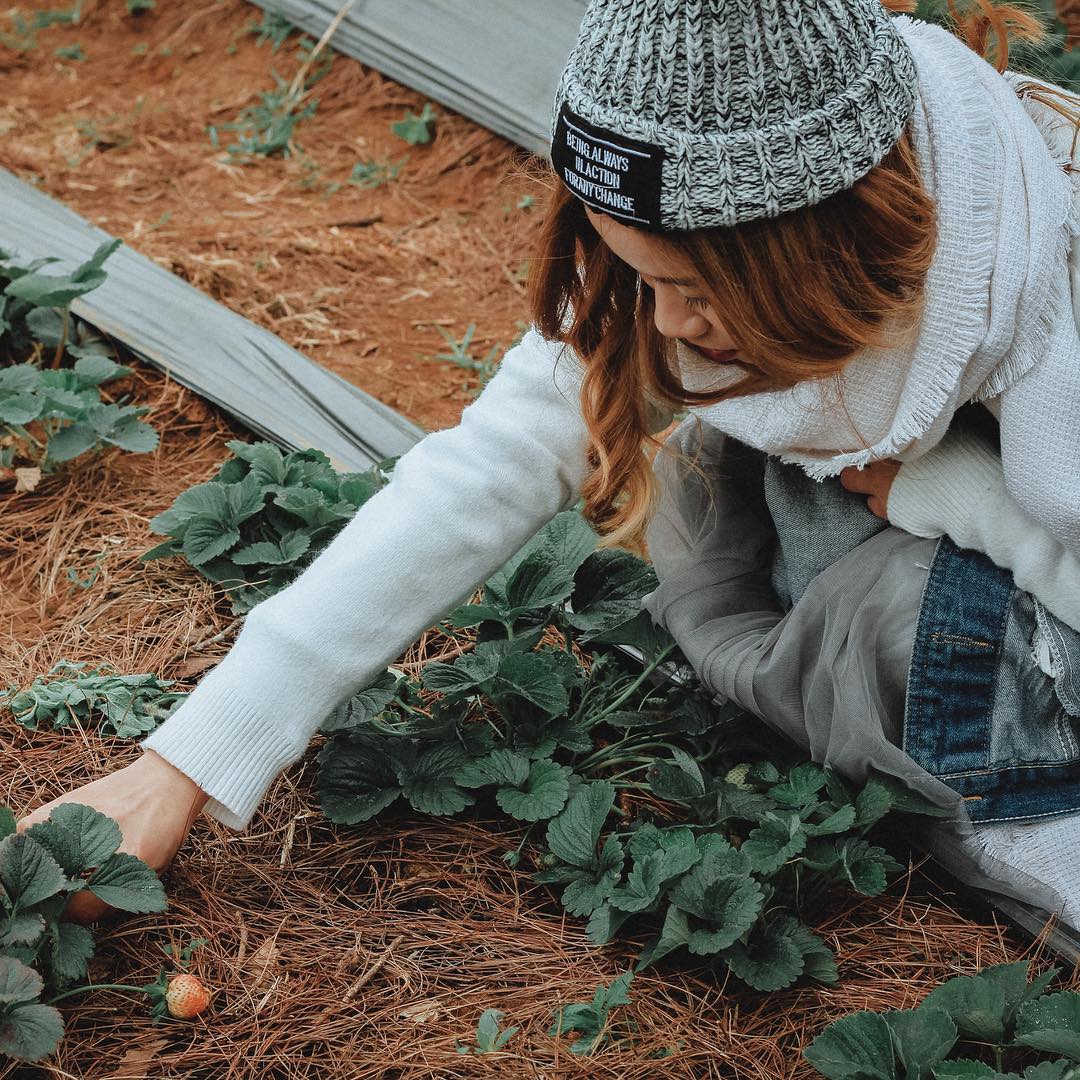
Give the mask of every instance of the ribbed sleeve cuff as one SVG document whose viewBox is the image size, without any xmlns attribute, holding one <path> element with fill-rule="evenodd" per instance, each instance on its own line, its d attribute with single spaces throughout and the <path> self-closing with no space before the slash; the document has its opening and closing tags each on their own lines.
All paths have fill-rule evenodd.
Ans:
<svg viewBox="0 0 1080 1080">
<path fill-rule="evenodd" d="M 219 684 L 207 677 L 175 713 L 138 745 L 153 750 L 195 782 L 210 798 L 204 809 L 209 815 L 234 831 L 246 829 L 268 787 L 278 774 L 303 753 L 282 737 L 280 730 L 268 721 L 229 686 Z"/>
<path fill-rule="evenodd" d="M 971 518 L 980 500 L 985 498 L 1001 479 L 1002 469 L 999 458 L 988 446 L 973 438 L 950 438 L 922 457 L 903 464 L 893 482 L 888 499 L 887 512 L 890 523 L 916 536 L 932 538 L 946 534 L 961 547 L 966 546 Z"/>
</svg>

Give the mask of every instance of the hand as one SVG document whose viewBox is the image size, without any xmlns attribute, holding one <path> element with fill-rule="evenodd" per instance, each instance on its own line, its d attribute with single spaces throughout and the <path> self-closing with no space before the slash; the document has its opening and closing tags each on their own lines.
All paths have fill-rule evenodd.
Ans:
<svg viewBox="0 0 1080 1080">
<path fill-rule="evenodd" d="M 888 520 L 887 510 L 889 491 L 902 465 L 899 461 L 890 459 L 874 462 L 862 469 L 851 467 L 845 468 L 839 475 L 842 486 L 849 491 L 869 496 L 867 505 L 871 512 L 883 520 Z"/>
<path fill-rule="evenodd" d="M 18 822 L 15 829 L 20 833 L 33 824 L 47 820 L 54 808 L 64 802 L 88 805 L 115 820 L 121 829 L 122 839 L 120 850 L 135 855 L 159 873 L 168 867 L 209 797 L 195 782 L 151 750 L 144 750 L 142 757 L 126 767 L 67 792 L 36 809 Z M 73 921 L 85 924 L 94 921 L 112 909 L 86 889 L 71 896 L 64 914 Z"/>
</svg>

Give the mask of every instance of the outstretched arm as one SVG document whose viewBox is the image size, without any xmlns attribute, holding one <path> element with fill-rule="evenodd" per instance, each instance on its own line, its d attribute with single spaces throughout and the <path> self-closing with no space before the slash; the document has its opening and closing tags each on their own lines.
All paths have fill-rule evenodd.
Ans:
<svg viewBox="0 0 1080 1080">
<path fill-rule="evenodd" d="M 430 434 L 398 461 L 390 483 L 370 500 L 292 585 L 253 608 L 229 654 L 207 675 L 180 708 L 142 743 L 197 782 L 211 797 L 205 811 L 232 829 L 244 829 L 274 776 L 302 755 L 321 722 L 339 705 L 367 685 L 429 626 L 463 601 L 556 513 L 576 503 L 586 468 L 587 435 L 579 404 L 580 372 L 577 356 L 531 331 L 504 358 L 496 375 L 454 428 Z"/>
</svg>

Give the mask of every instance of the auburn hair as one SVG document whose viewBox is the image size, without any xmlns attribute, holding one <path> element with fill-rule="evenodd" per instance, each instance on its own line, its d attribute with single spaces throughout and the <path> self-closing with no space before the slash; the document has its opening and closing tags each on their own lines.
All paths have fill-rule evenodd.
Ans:
<svg viewBox="0 0 1080 1080">
<path fill-rule="evenodd" d="M 671 366 L 671 344 L 660 335 L 653 322 L 653 297 L 634 269 L 613 254 L 588 221 L 584 204 L 556 179 L 553 183 L 536 254 L 531 263 L 528 294 L 533 322 L 545 337 L 570 345 L 584 365 L 580 404 L 590 437 L 587 474 L 582 491 L 585 515 L 602 536 L 602 545 L 644 550 L 644 532 L 657 495 L 650 454 L 666 449 L 650 428 L 651 400 L 679 410 L 836 375 L 860 349 L 894 343 L 895 335 L 918 324 L 926 275 L 938 243 L 935 205 L 921 181 L 909 130 L 887 156 L 851 188 L 797 211 L 725 227 L 653 234 L 661 248 L 691 264 L 711 309 L 722 314 L 724 325 L 745 363 L 742 378 L 710 393 L 685 389 Z M 1038 43 L 1045 35 L 1041 21 L 1023 10 L 988 0 L 974 0 L 963 13 L 949 0 L 955 32 L 1003 72 L 1012 35 Z M 891 11 L 912 11 L 915 0 L 881 0 Z"/>
</svg>

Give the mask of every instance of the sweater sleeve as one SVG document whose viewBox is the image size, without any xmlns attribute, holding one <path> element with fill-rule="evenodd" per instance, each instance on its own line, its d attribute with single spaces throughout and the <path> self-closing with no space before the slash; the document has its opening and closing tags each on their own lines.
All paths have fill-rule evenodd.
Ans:
<svg viewBox="0 0 1080 1080">
<path fill-rule="evenodd" d="M 1047 528 L 1023 510 L 1007 486 L 1000 458 L 987 443 L 968 432 L 953 432 L 922 458 L 903 464 L 890 490 L 887 506 L 889 521 L 920 538 L 947 535 L 960 547 L 981 551 L 999 566 L 1012 571 L 1016 586 L 1036 597 L 1052 613 L 1072 627 L 1080 627 L 1080 556 L 1063 545 Z"/>
<path fill-rule="evenodd" d="M 1001 451 L 1005 482 L 1021 509 L 1046 528 L 1066 548 L 1080 555 L 1080 364 L 1080 347 L 1072 320 L 1059 320 L 1045 354 L 1067 356 L 1069 363 L 1038 363 L 1000 395 L 995 404 L 1000 423 Z M 1057 339 L 1070 334 L 1066 342 Z"/>
<path fill-rule="evenodd" d="M 576 503 L 586 470 L 587 432 L 579 407 L 580 361 L 572 352 L 531 330 L 504 358 L 496 374 L 454 428 L 429 434 L 398 460 L 390 483 L 375 495 L 290 586 L 258 604 L 248 615 L 232 649 L 171 716 L 142 742 L 195 781 L 210 796 L 206 811 L 232 830 L 245 830 L 273 778 L 302 755 L 321 723 L 335 708 L 369 684 L 426 629 L 467 598 L 554 515 Z"/>
</svg>

